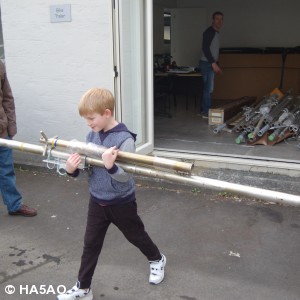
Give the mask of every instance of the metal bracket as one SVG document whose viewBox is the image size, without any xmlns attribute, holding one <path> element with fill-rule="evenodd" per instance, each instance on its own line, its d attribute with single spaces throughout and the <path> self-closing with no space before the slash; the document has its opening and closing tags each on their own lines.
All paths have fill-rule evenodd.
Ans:
<svg viewBox="0 0 300 300">
<path fill-rule="evenodd" d="M 49 143 L 49 140 L 46 135 L 43 131 L 40 131 L 40 134 L 43 136 L 40 138 L 40 142 L 41 141 L 45 142 L 45 148 L 44 146 L 43 156 L 47 156 L 46 155 L 48 148 L 52 149 L 56 147 L 56 143 L 52 144 Z M 55 136 L 54 139 L 58 140 L 58 136 Z"/>
<path fill-rule="evenodd" d="M 49 149 L 47 159 L 46 159 L 42 161 L 47 163 L 47 168 L 53 170 L 56 166 L 56 170 L 58 174 L 63 176 L 66 175 L 66 165 L 65 161 L 60 159 L 61 158 L 52 157 L 51 154 L 51 150 L 53 149 Z"/>
<path fill-rule="evenodd" d="M 41 155 L 46 156 L 47 151 L 48 147 L 48 139 L 44 132 L 42 131 L 40 131 L 40 132 L 42 136 L 41 140 L 44 139 L 46 143 L 44 149 L 43 154 Z"/>
</svg>

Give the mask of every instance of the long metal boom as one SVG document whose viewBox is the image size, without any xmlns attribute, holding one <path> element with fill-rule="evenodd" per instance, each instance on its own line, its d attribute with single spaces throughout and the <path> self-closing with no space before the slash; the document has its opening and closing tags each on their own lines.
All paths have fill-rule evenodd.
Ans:
<svg viewBox="0 0 300 300">
<path fill-rule="evenodd" d="M 127 172 L 154 178 L 158 178 L 192 186 L 195 187 L 205 188 L 223 192 L 228 192 L 255 198 L 263 200 L 270 201 L 282 204 L 287 204 L 295 206 L 300 206 L 300 196 L 269 190 L 253 187 L 212 179 L 196 176 L 181 176 L 177 174 L 159 171 L 144 167 L 120 162 L 121 163 L 116 163 Z M 6 147 L 25 152 L 44 155 L 45 150 L 43 146 L 41 146 L 15 141 L 3 139 L 0 138 L 0 146 Z M 82 162 L 93 166 L 104 167 L 103 160 L 89 157 L 81 155 Z M 54 149 L 48 149 L 47 154 L 53 157 L 67 160 L 71 154 Z"/>
<path fill-rule="evenodd" d="M 189 173 L 191 173 L 193 167 L 192 163 L 183 162 L 157 157 L 150 156 L 127 152 L 122 151 L 118 151 L 117 161 L 135 163 L 133 164 L 138 164 L 163 168 Z M 76 141 L 68 141 L 56 138 L 52 138 L 46 139 L 41 137 L 40 142 L 49 144 L 53 147 L 57 147 L 73 149 L 77 153 L 86 155 L 91 156 L 101 157 L 106 148 L 104 147 L 93 145 L 94 147 L 89 146 L 93 146 L 82 142 Z"/>
</svg>

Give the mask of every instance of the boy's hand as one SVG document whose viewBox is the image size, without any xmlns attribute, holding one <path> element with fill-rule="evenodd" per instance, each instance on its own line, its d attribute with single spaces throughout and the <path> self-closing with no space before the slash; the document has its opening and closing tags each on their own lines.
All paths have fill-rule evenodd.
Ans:
<svg viewBox="0 0 300 300">
<path fill-rule="evenodd" d="M 114 147 L 108 148 L 107 151 L 106 149 L 102 155 L 102 159 L 104 163 L 106 169 L 111 169 L 113 166 L 117 156 L 119 150 L 118 150 L 115 145 Z"/>
<path fill-rule="evenodd" d="M 79 165 L 81 161 L 81 158 L 79 154 L 78 153 L 74 153 L 70 155 L 66 163 L 66 171 L 71 174 L 73 174 L 75 172 Z"/>
</svg>

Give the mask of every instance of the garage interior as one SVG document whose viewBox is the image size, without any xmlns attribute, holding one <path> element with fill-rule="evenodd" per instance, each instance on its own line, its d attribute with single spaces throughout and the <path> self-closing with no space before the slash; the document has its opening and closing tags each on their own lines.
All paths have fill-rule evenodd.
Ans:
<svg viewBox="0 0 300 300">
<path fill-rule="evenodd" d="M 243 97 L 255 97 L 256 103 L 269 95 L 275 88 L 279 88 L 283 95 L 292 95 L 296 106 L 298 102 L 297 97 L 300 92 L 300 42 L 297 34 L 300 24 L 293 17 L 295 10 L 300 8 L 300 4 L 295 1 L 287 1 L 283 10 L 280 4 L 269 1 L 262 4 L 257 1 L 246 4 L 248 10 L 242 10 L 234 5 L 234 1 L 228 1 L 226 6 L 220 1 L 216 1 L 212 4 L 206 1 L 154 1 L 154 55 L 171 56 L 170 61 L 175 61 L 180 66 L 197 68 L 197 54 L 185 61 L 183 57 L 176 57 L 176 53 L 185 51 L 172 48 L 172 40 L 176 34 L 175 29 L 179 30 L 177 26 L 172 26 L 172 11 L 176 18 L 179 10 L 200 8 L 199 13 L 207 19 L 202 25 L 204 29 L 210 25 L 212 12 L 219 10 L 224 13 L 224 24 L 221 30 L 221 45 L 219 62 L 223 71 L 220 76 L 216 76 L 214 91 L 212 95 L 213 103 L 213 108 L 222 108 L 234 103 Z M 236 139 L 239 133 L 228 130 L 222 130 L 217 134 L 213 131 L 217 125 L 210 125 L 212 120 L 203 119 L 199 114 L 201 103 L 201 94 L 168 93 L 162 94 L 156 92 L 154 83 L 154 102 L 155 106 L 154 125 L 154 147 L 158 150 L 167 150 L 199 154 L 208 153 L 214 155 L 251 158 L 266 158 L 278 161 L 294 161 L 299 163 L 299 142 L 298 135 L 288 136 L 280 142 L 273 145 L 253 144 L 246 142 L 237 144 Z M 188 29 L 191 34 L 192 40 L 201 40 L 202 34 L 202 28 L 195 31 Z M 170 32 L 169 41 L 164 39 L 165 34 L 159 29 L 159 25 L 170 26 Z M 201 47 L 185 41 L 182 45 L 186 49 Z M 261 8 L 260 13 L 254 14 L 258 4 Z M 153 82 L 157 82 L 156 69 Z M 186 25 L 194 26 L 185 20 Z M 198 58 L 202 54 L 200 48 Z M 232 128 L 234 123 L 226 127 Z M 269 130 L 268 135 L 275 131 Z M 163 46 L 159 43 L 163 40 Z"/>
</svg>

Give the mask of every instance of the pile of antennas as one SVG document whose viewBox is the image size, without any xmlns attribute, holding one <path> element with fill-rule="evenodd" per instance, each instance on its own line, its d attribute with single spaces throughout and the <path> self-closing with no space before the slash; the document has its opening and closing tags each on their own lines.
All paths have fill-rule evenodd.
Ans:
<svg viewBox="0 0 300 300">
<path fill-rule="evenodd" d="M 299 138 L 300 130 L 300 96 L 295 97 L 288 93 L 285 95 L 277 93 L 265 97 L 258 103 L 250 107 L 244 107 L 240 118 L 230 130 L 230 132 L 240 133 L 235 141 L 237 144 L 246 143 L 252 145 L 260 144 L 267 145 L 273 145 L 287 138 L 294 137 L 295 139 Z M 218 133 L 227 126 L 230 126 L 230 120 L 226 123 L 218 126 L 214 129 L 214 133 Z"/>
</svg>

